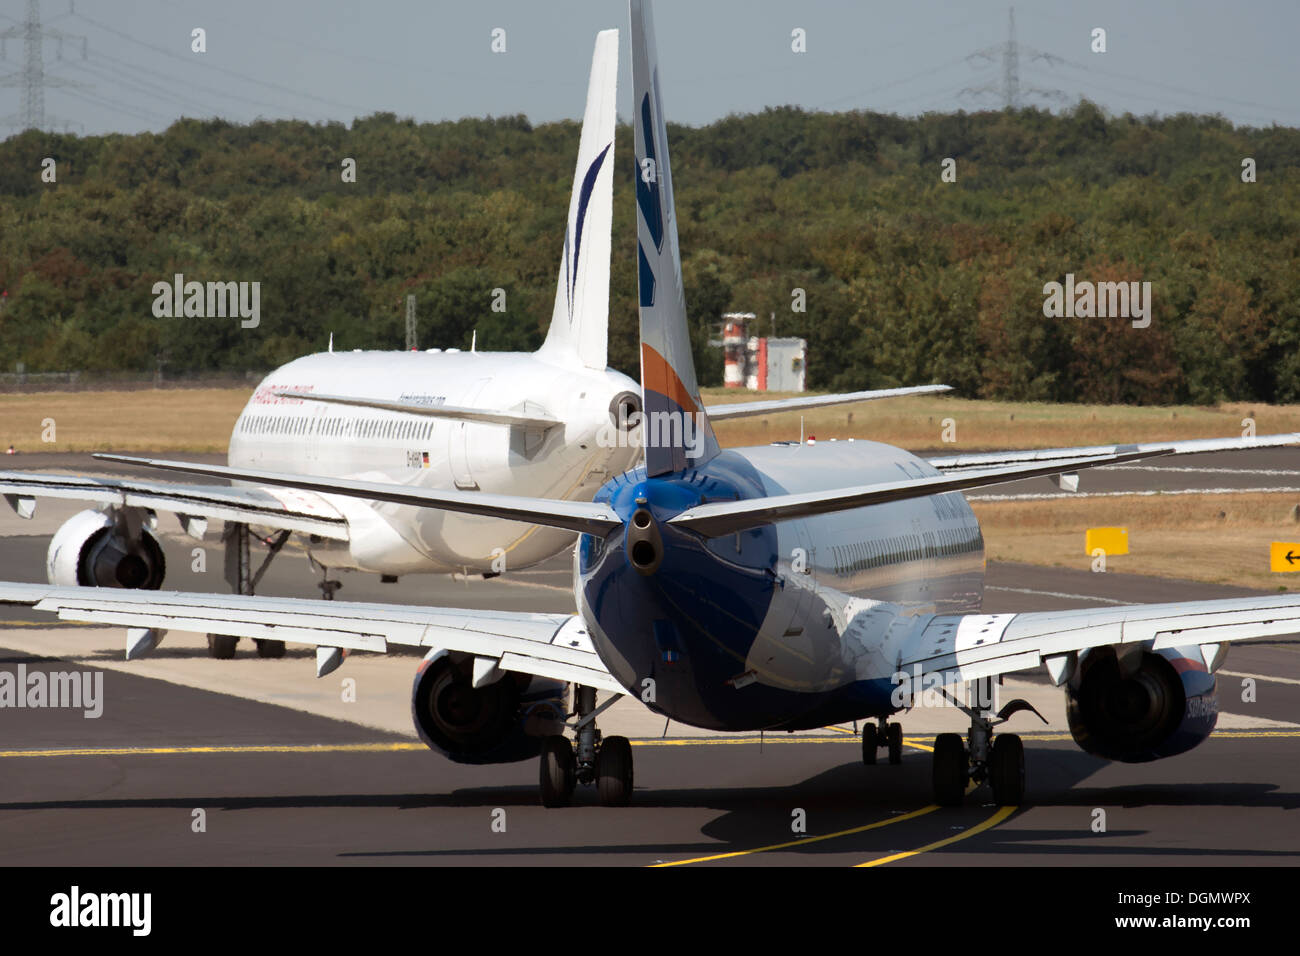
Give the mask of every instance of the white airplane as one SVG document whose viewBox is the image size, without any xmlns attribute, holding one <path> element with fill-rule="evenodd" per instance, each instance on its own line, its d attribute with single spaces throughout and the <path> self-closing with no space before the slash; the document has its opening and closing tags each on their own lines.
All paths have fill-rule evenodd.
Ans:
<svg viewBox="0 0 1300 956">
<path fill-rule="evenodd" d="M 644 465 L 610 479 L 591 502 L 432 489 L 237 468 L 118 458 L 169 470 L 524 522 L 581 533 L 575 552 L 573 615 L 404 607 L 259 597 L 0 584 L 0 604 L 27 605 L 69 620 L 124 625 L 129 658 L 151 650 L 166 629 L 201 630 L 211 627 L 254 638 L 273 636 L 317 646 L 318 674 L 339 666 L 342 647 L 382 651 L 395 644 L 428 649 L 412 689 L 415 722 L 426 743 L 457 761 L 493 762 L 540 754 L 540 798 L 549 807 L 568 803 L 577 783 L 595 784 L 602 804 L 627 804 L 634 780 L 630 742 L 598 731 L 597 692 L 631 693 L 671 720 L 720 731 L 797 730 L 861 719 L 864 762 L 874 763 L 879 747 L 901 760 L 902 728 L 888 719 L 916 702 L 908 683 L 990 681 L 998 675 L 1043 667 L 1065 694 L 1072 736 L 1084 750 L 1113 760 L 1146 761 L 1184 752 L 1209 737 L 1217 720 L 1214 676 L 1229 642 L 1300 632 L 1300 595 L 1015 614 L 980 612 L 984 559 L 980 527 L 962 490 L 1168 454 L 1296 443 L 1300 435 L 1006 454 L 1012 463 L 933 462 L 876 442 L 792 443 L 720 450 L 696 386 L 686 320 L 666 131 L 647 3 L 631 0 L 637 170 L 649 170 L 637 187 L 642 376 L 646 412 L 678 423 L 672 443 L 646 444 Z M 937 802 L 958 805 L 971 781 L 990 784 L 996 803 L 1018 805 L 1024 796 L 1024 756 L 1020 738 L 993 730 L 1029 704 L 1015 700 L 996 713 L 982 701 L 960 707 L 970 717 L 970 735 L 940 734 L 934 747 L 933 778 Z"/>
<path fill-rule="evenodd" d="M 642 437 L 639 384 L 606 366 L 618 46 L 617 29 L 597 35 L 552 318 L 546 340 L 535 354 L 428 349 L 421 352 L 323 352 L 296 360 L 272 372 L 258 386 L 232 429 L 228 465 L 379 482 L 387 485 L 589 501 L 603 484 L 638 461 Z M 87 500 L 101 505 L 73 516 L 53 536 L 47 557 L 47 579 L 54 584 L 159 589 L 165 578 L 165 557 L 155 532 L 157 511 L 174 511 L 186 532 L 202 540 L 210 520 L 225 521 L 225 575 L 236 593 L 251 594 L 270 561 L 293 533 L 303 537 L 328 599 L 339 585 L 327 570 L 361 570 L 393 578 L 410 573 L 495 573 L 528 567 L 573 545 L 574 531 L 487 516 L 438 511 L 402 503 L 244 483 L 234 488 L 0 471 L 0 491 L 20 515 L 31 518 L 40 495 Z M 944 385 L 731 404 L 719 413 L 731 417 L 944 390 Z M 208 640 L 213 657 L 233 657 L 238 636 L 214 633 Z M 282 656 L 283 641 L 258 640 L 262 656 Z M 259 539 L 268 547 L 265 559 L 255 567 L 251 545 Z M 270 536 L 250 535 L 249 526 L 272 531 Z"/>
</svg>

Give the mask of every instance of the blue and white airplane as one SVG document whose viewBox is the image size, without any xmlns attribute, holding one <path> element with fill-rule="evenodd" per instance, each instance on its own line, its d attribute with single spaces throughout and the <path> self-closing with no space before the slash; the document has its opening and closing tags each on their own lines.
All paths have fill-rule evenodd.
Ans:
<svg viewBox="0 0 1300 956">
<path fill-rule="evenodd" d="M 670 719 L 719 731 L 796 730 L 860 719 L 864 761 L 874 764 L 879 747 L 901 759 L 902 728 L 888 719 L 914 702 L 908 684 L 989 681 L 1003 674 L 1043 667 L 1067 696 L 1069 728 L 1083 750 L 1117 761 L 1147 761 L 1184 752 L 1207 738 L 1216 724 L 1215 675 L 1229 642 L 1300 632 L 1300 595 L 991 615 L 980 611 L 984 561 L 981 528 L 961 493 L 965 489 L 1161 455 L 1296 442 L 1298 435 L 1046 451 L 931 462 L 891 446 L 865 441 L 720 449 L 699 394 L 689 348 L 667 137 L 648 4 L 631 0 L 643 404 L 647 423 L 644 465 L 611 479 L 590 502 L 435 489 L 275 472 L 122 458 L 170 470 L 529 523 L 576 532 L 573 615 L 401 607 L 244 596 L 0 584 L 0 603 L 27 605 L 73 620 L 126 625 L 128 657 L 149 651 L 168 627 L 317 644 L 319 674 L 335 668 L 345 648 L 384 651 L 391 643 L 428 648 L 412 692 L 415 722 L 427 744 L 458 761 L 493 762 L 540 755 L 540 798 L 549 807 L 568 803 L 578 782 L 596 785 L 602 804 L 625 805 L 633 793 L 632 753 L 627 738 L 599 734 L 597 693 L 633 694 Z M 970 718 L 970 735 L 942 734 L 934 747 L 933 778 L 937 802 L 958 805 L 972 783 L 989 783 L 996 803 L 1018 805 L 1024 794 L 1024 755 L 1020 738 L 993 730 L 1029 704 L 1015 700 L 996 714 L 988 704 L 960 705 Z"/>
</svg>

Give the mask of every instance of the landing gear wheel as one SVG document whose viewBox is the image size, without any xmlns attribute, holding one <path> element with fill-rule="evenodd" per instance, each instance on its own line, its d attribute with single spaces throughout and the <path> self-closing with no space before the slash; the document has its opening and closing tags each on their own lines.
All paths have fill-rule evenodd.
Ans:
<svg viewBox="0 0 1300 956">
<path fill-rule="evenodd" d="M 235 636 L 208 634 L 207 638 L 210 657 L 217 659 L 230 659 L 234 658 L 239 637 Z"/>
<path fill-rule="evenodd" d="M 1018 735 L 1006 734 L 995 737 L 990 757 L 989 778 L 995 803 L 1000 806 L 1017 806 L 1023 802 L 1025 787 L 1025 769 L 1023 744 Z"/>
<path fill-rule="evenodd" d="M 258 656 L 262 658 L 283 658 L 285 654 L 285 642 L 277 640 L 269 640 L 255 639 L 256 648 Z"/>
<path fill-rule="evenodd" d="M 968 758 L 963 738 L 957 733 L 943 733 L 936 738 L 933 754 L 933 790 L 935 802 L 942 806 L 960 806 L 963 802 L 968 776 Z"/>
<path fill-rule="evenodd" d="M 877 726 L 873 723 L 866 723 L 862 729 L 862 761 L 864 765 L 875 765 L 877 760 L 878 741 Z"/>
<path fill-rule="evenodd" d="M 900 765 L 902 758 L 903 737 L 901 723 L 889 723 L 887 731 L 887 741 L 889 764 Z"/>
<path fill-rule="evenodd" d="M 628 739 L 621 736 L 612 736 L 602 740 L 596 763 L 597 786 L 600 803 L 605 806 L 625 806 L 629 803 L 633 787 L 633 757 Z"/>
<path fill-rule="evenodd" d="M 576 781 L 576 766 L 573 747 L 567 738 L 562 735 L 552 735 L 545 738 L 542 743 L 540 766 L 540 787 L 542 804 L 546 807 L 557 807 L 566 806 L 570 803 Z"/>
</svg>

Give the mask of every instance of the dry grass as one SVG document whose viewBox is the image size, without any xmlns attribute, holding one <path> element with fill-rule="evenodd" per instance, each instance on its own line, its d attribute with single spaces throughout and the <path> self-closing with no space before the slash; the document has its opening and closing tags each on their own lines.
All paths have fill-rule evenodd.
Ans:
<svg viewBox="0 0 1300 956">
<path fill-rule="evenodd" d="M 1012 449 L 1235 436 L 1242 433 L 1242 418 L 1255 417 L 1257 434 L 1300 431 L 1300 406 L 1268 406 L 1260 404 L 1230 403 L 1215 407 L 1137 407 L 1012 403 L 962 399 L 943 395 L 885 400 L 803 413 L 805 434 L 820 438 L 867 438 L 914 450 L 929 449 L 955 454 L 965 451 Z M 800 413 L 785 413 L 718 423 L 715 427 L 722 445 L 733 447 L 799 438 Z M 706 404 L 755 400 L 755 394 L 722 389 L 705 389 Z M 956 444 L 942 442 L 943 421 L 949 417 L 955 421 Z M 782 397 L 772 392 L 764 397 Z"/>
<path fill-rule="evenodd" d="M 13 444 L 19 453 L 139 450 L 206 453 L 226 451 L 233 426 L 251 393 L 251 389 L 216 388 L 88 392 L 48 392 L 0 395 L 0 449 Z M 54 419 L 54 443 L 42 441 L 45 419 Z"/>
<path fill-rule="evenodd" d="M 1084 406 L 976 401 L 940 395 L 865 403 L 803 413 L 805 434 L 823 438 L 867 438 L 911 449 L 930 449 L 951 453 L 988 449 L 1007 449 L 1238 435 L 1243 417 L 1255 416 L 1259 434 L 1300 430 L 1300 407 L 1229 404 L 1217 407 L 1160 407 Z M 158 451 L 220 452 L 226 449 L 230 432 L 252 389 L 213 388 L 130 391 L 48 392 L 0 395 L 0 448 L 13 443 L 20 452 L 143 449 Z M 734 447 L 799 438 L 800 413 L 786 413 L 720 423 L 715 427 L 723 446 Z M 706 388 L 706 403 L 756 400 L 755 393 Z M 41 442 L 42 420 L 56 419 L 56 443 Z M 942 441 L 943 420 L 955 420 L 957 442 L 949 445 Z"/>
<path fill-rule="evenodd" d="M 1244 494 L 1222 495 L 1134 496 L 1028 502 L 971 502 L 983 528 L 990 559 L 1085 569 L 1091 568 L 1092 558 L 1085 552 L 1084 537 L 1088 527 L 1123 526 L 1129 528 L 1129 555 L 1106 557 L 1106 570 L 1272 589 L 1300 587 L 1300 578 L 1269 571 L 1269 546 L 1272 541 L 1300 541 L 1300 524 L 1291 516 L 1300 499 L 1296 494 Z"/>
</svg>

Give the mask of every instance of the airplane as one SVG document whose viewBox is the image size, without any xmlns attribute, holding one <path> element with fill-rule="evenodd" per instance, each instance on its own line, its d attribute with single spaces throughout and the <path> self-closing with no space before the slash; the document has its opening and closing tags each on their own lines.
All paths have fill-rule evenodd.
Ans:
<svg viewBox="0 0 1300 956">
<path fill-rule="evenodd" d="M 419 351 L 328 351 L 303 357 L 274 370 L 256 387 L 233 428 L 228 447 L 228 465 L 477 493 L 528 493 L 588 502 L 605 481 L 631 467 L 640 456 L 642 415 L 639 383 L 606 365 L 619 31 L 611 29 L 596 39 L 551 323 L 544 344 L 533 354 L 430 349 Z M 234 488 L 0 471 L 0 491 L 21 517 L 32 517 L 37 496 L 85 499 L 101 506 L 75 514 L 58 529 L 47 550 L 47 580 L 53 584 L 159 589 L 165 578 L 165 558 L 157 533 L 157 511 L 174 512 L 185 532 L 202 541 L 212 520 L 224 520 L 225 576 L 235 593 L 253 594 L 267 567 L 293 534 L 303 539 L 326 599 L 341 586 L 329 569 L 377 573 L 389 580 L 411 573 L 495 574 L 529 567 L 573 546 L 573 531 L 358 498 L 242 483 Z M 946 390 L 938 385 L 731 404 L 717 414 L 735 417 Z M 233 658 L 239 636 L 215 632 L 207 637 L 212 657 Z M 256 642 L 259 656 L 281 657 L 285 643 L 265 638 Z M 254 565 L 253 543 L 267 546 L 261 565 Z"/>
<path fill-rule="evenodd" d="M 1070 731 L 1081 749 L 1111 760 L 1142 762 L 1183 753 L 1207 739 L 1217 722 L 1216 677 L 1230 642 L 1300 632 L 1300 596 L 1285 595 L 1064 611 L 991 614 L 980 611 L 984 563 L 981 528 L 961 492 L 1028 477 L 1074 475 L 1087 468 L 1195 451 L 1257 447 L 1249 438 L 992 454 L 994 462 L 930 461 L 878 442 L 788 443 L 722 450 L 700 399 L 689 344 L 667 136 L 648 1 L 631 0 L 642 387 L 645 412 L 676 423 L 668 442 L 646 442 L 642 464 L 608 480 L 590 502 L 445 490 L 219 466 L 105 456 L 154 468 L 511 520 L 574 531 L 574 614 L 403 607 L 233 595 L 131 591 L 0 583 L 0 604 L 27 606 L 70 620 L 126 626 L 128 658 L 148 652 L 168 629 L 222 628 L 252 638 L 273 636 L 317 646 L 318 675 L 340 666 L 342 647 L 381 651 L 398 644 L 427 649 L 413 685 L 413 715 L 424 742 L 454 760 L 483 763 L 539 757 L 540 802 L 553 808 L 571 803 L 577 784 L 594 785 L 602 805 L 627 805 L 634 791 L 633 758 L 627 738 L 600 735 L 598 717 L 621 694 L 632 694 L 672 721 L 724 732 L 791 731 L 862 720 L 863 761 L 874 764 L 881 748 L 899 763 L 903 731 L 891 718 L 915 702 L 897 694 L 903 678 L 933 679 L 945 686 L 1043 667 L 1065 694 Z M 968 737 L 946 732 L 935 740 L 932 769 L 935 800 L 958 806 L 972 785 L 988 785 L 997 804 L 1023 803 L 1026 766 L 1021 738 L 994 730 L 1031 705 L 1014 700 L 995 713 L 984 694 L 971 704 L 954 701 L 971 721 Z M 1270 444 L 1295 444 L 1300 434 L 1260 438 Z"/>
</svg>

